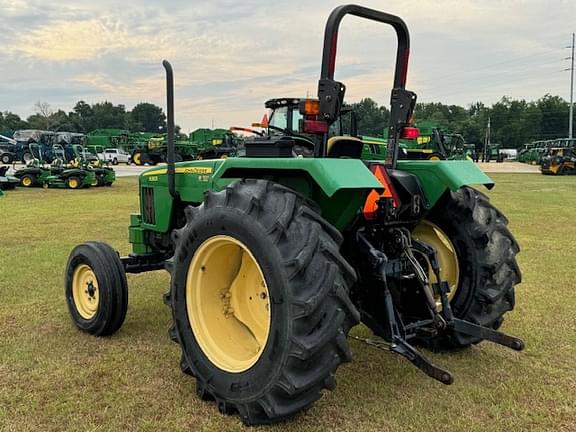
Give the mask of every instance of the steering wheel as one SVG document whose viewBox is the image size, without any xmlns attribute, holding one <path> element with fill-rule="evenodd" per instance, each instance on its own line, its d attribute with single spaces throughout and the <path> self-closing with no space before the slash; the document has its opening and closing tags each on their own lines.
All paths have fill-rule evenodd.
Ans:
<svg viewBox="0 0 576 432">
<path fill-rule="evenodd" d="M 268 128 L 274 130 L 278 131 L 291 137 L 296 139 L 305 147 L 312 150 L 313 151 L 315 147 L 315 143 L 311 140 L 305 136 L 302 135 L 294 132 L 286 128 L 285 129 L 272 125 L 268 125 Z"/>
</svg>

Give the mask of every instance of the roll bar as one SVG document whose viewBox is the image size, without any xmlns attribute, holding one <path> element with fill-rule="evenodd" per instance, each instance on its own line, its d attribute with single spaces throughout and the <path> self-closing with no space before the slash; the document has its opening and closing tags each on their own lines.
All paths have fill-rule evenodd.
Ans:
<svg viewBox="0 0 576 432">
<path fill-rule="evenodd" d="M 416 94 L 405 89 L 409 56 L 410 40 L 408 28 L 405 23 L 400 17 L 354 4 L 339 6 L 332 11 L 326 23 L 322 59 L 321 74 L 318 87 L 318 95 L 320 103 L 320 114 L 321 118 L 331 124 L 339 117 L 344 98 L 345 86 L 341 83 L 334 80 L 334 76 L 338 41 L 338 32 L 341 21 L 347 14 L 390 25 L 394 28 L 398 41 L 393 88 L 391 98 L 391 111 L 389 131 L 388 154 L 386 162 L 388 166 L 395 167 L 398 154 L 398 141 L 402 128 L 408 124 L 416 102 Z M 322 157 L 326 155 L 327 134 L 325 134 L 322 145 L 318 146 L 316 152 L 316 157 Z"/>
<path fill-rule="evenodd" d="M 406 82 L 410 43 L 409 32 L 405 23 L 400 17 L 364 7 L 358 5 L 351 4 L 338 7 L 332 11 L 326 23 L 324 41 L 321 74 L 321 79 L 328 79 L 332 80 L 334 77 L 336 53 L 337 53 L 338 33 L 339 27 L 342 20 L 345 15 L 352 15 L 378 22 L 391 25 L 396 32 L 398 40 L 394 81 L 394 88 L 404 88 Z"/>
</svg>

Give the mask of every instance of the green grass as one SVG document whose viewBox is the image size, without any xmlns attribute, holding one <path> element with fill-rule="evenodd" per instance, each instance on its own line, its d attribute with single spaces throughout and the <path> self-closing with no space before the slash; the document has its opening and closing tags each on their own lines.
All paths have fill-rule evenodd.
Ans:
<svg viewBox="0 0 576 432">
<path fill-rule="evenodd" d="M 130 302 L 126 323 L 117 335 L 102 340 L 78 332 L 69 319 L 63 293 L 63 273 L 68 254 L 75 244 L 92 239 L 107 241 L 122 253 L 128 253 L 127 230 L 129 213 L 138 211 L 136 179 L 119 179 L 113 188 L 79 191 L 35 189 L 10 191 L 0 202 L 0 431 L 99 431 L 140 430 L 233 431 L 246 429 L 237 416 L 220 416 L 214 404 L 196 399 L 194 379 L 182 374 L 178 367 L 179 350 L 166 336 L 171 316 L 161 297 L 169 285 L 165 272 L 129 276 Z M 510 226 L 522 248 L 519 258 L 524 280 L 517 290 L 517 308 L 507 316 L 503 330 L 526 339 L 527 349 L 521 354 L 486 342 L 459 354 L 431 355 L 435 362 L 453 372 L 457 381 L 451 387 L 438 384 L 398 357 L 350 340 L 355 360 L 337 371 L 338 387 L 307 412 L 270 429 L 286 431 L 417 431 L 424 430 L 477 431 L 576 430 L 576 268 L 576 177 L 559 178 L 519 174 L 493 176 L 498 186 L 489 194 L 493 202 L 510 218 Z M 369 334 L 364 327 L 356 327 L 354 334 Z"/>
</svg>

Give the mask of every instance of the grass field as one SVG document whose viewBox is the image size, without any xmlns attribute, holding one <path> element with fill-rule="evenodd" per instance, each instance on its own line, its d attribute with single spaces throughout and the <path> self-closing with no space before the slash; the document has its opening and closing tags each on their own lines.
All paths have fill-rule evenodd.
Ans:
<svg viewBox="0 0 576 432">
<path fill-rule="evenodd" d="M 165 272 L 129 276 L 130 302 L 126 321 L 121 331 L 111 338 L 99 339 L 77 332 L 68 316 L 63 293 L 63 273 L 69 251 L 79 242 L 95 239 L 109 242 L 122 253 L 128 253 L 127 230 L 129 213 L 138 211 L 136 178 L 122 178 L 110 189 L 78 191 L 37 189 L 11 191 L 0 202 L 0 431 L 237 431 L 246 429 L 237 417 L 220 416 L 214 404 L 196 399 L 194 380 L 179 371 L 179 349 L 168 339 L 169 312 L 161 297 L 169 285 Z M 354 361 L 338 369 L 338 385 L 307 412 L 286 423 L 261 429 L 285 431 L 543 431 L 576 431 L 576 177 L 554 178 L 531 174 L 493 175 L 498 185 L 488 196 L 510 218 L 510 226 L 522 249 L 519 259 L 524 280 L 517 290 L 517 308 L 508 315 L 502 329 L 525 339 L 528 348 L 520 353 L 486 343 L 454 355 L 431 355 L 435 362 L 453 372 L 457 382 L 448 387 L 429 379 L 403 359 L 351 340 Z M 352 333 L 369 335 L 365 328 L 357 326 Z"/>
</svg>

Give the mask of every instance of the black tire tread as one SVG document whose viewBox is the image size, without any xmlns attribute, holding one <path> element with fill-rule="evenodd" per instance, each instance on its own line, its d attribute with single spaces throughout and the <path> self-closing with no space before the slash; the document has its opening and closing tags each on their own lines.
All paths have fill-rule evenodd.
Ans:
<svg viewBox="0 0 576 432">
<path fill-rule="evenodd" d="M 448 192 L 439 206 L 427 218 L 442 227 L 442 222 L 449 218 L 453 220 L 453 224 L 458 225 L 465 230 L 467 236 L 473 243 L 475 261 L 473 265 L 477 272 L 478 282 L 467 300 L 458 301 L 458 292 L 452 302 L 453 310 L 456 316 L 483 326 L 496 329 L 502 325 L 504 314 L 515 307 L 515 286 L 521 282 L 521 273 L 515 257 L 520 251 L 520 247 L 507 227 L 508 219 L 490 203 L 487 196 L 470 187 L 464 187 L 455 192 Z M 448 333 L 442 336 L 428 340 L 426 344 L 436 351 L 448 351 L 462 348 L 481 341 L 471 337 Z M 452 242 L 466 241 L 465 239 L 451 238 Z"/>
<path fill-rule="evenodd" d="M 192 359 L 187 359 L 184 351 L 182 357 L 182 370 L 197 377 L 197 393 L 202 399 L 215 400 L 222 413 L 238 412 L 245 424 L 258 424 L 274 422 L 290 416 L 307 407 L 321 397 L 322 390 L 335 388 L 334 374 L 339 365 L 350 360 L 351 356 L 346 337 L 351 327 L 359 322 L 360 316 L 348 297 L 348 288 L 356 279 L 355 272 L 339 254 L 339 244 L 342 240 L 340 233 L 319 216 L 313 207 L 304 199 L 285 187 L 264 180 L 240 180 L 220 192 L 206 192 L 203 205 L 186 208 L 187 225 L 174 233 L 173 238 L 177 244 L 174 260 L 167 263 L 167 269 L 172 270 L 179 260 L 180 245 L 194 234 L 191 224 L 195 217 L 217 206 L 233 208 L 244 217 L 250 216 L 260 224 L 266 234 L 281 252 L 283 264 L 291 291 L 291 309 L 293 317 L 293 330 L 287 355 L 276 380 L 268 385 L 255 400 L 236 402 L 226 401 L 210 387 L 207 379 L 199 374 Z M 175 340 L 179 342 L 178 325 L 174 325 L 172 333 Z M 171 304 L 172 296 L 169 292 L 165 297 L 166 303 Z M 319 269 L 326 269 L 329 273 L 319 277 Z"/>
<path fill-rule="evenodd" d="M 74 258 L 80 256 L 84 262 L 90 265 L 98 278 L 99 290 L 108 290 L 107 296 L 110 301 L 100 305 L 100 309 L 95 317 L 91 321 L 77 320 L 74 313 L 70 310 L 74 323 L 82 330 L 97 336 L 110 336 L 119 330 L 125 319 L 127 311 L 128 299 L 127 282 L 124 268 L 116 251 L 106 243 L 94 241 L 90 241 L 75 247 L 71 253 L 68 263 L 68 269 Z M 67 270 L 66 285 L 70 283 Z M 69 310 L 75 307 L 68 301 Z"/>
</svg>

